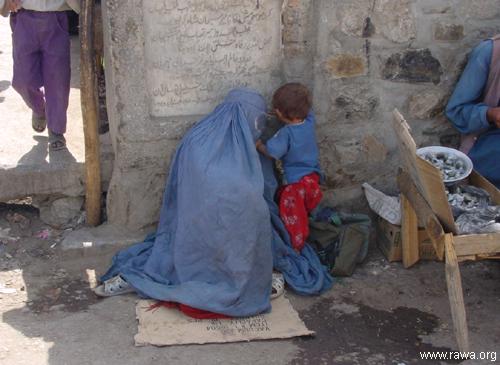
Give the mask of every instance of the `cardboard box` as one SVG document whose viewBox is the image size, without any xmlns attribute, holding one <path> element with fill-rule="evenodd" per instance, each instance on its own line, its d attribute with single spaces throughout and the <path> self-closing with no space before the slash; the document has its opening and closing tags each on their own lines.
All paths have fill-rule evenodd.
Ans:
<svg viewBox="0 0 500 365">
<path fill-rule="evenodd" d="M 379 248 L 382 252 L 389 262 L 402 261 L 402 250 L 401 227 L 397 225 L 394 225 L 381 218 L 378 218 L 377 225 L 377 243 Z M 437 260 L 434 248 L 431 241 L 426 233 L 425 229 L 419 229 L 418 233 L 419 251 L 419 256 L 421 260 Z"/>
</svg>

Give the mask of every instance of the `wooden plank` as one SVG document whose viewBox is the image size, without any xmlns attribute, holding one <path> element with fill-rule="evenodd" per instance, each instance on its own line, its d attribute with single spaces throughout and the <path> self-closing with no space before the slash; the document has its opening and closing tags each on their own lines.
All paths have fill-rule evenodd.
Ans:
<svg viewBox="0 0 500 365">
<path fill-rule="evenodd" d="M 441 225 L 437 218 L 434 216 L 429 216 L 426 226 L 426 230 L 433 245 L 437 256 L 440 261 L 444 260 L 445 243 L 444 238 L 445 238 L 445 234 Z"/>
<path fill-rule="evenodd" d="M 477 258 L 481 260 L 500 260 L 500 254 L 485 254 L 481 255 L 477 255 Z"/>
<path fill-rule="evenodd" d="M 455 236 L 454 239 L 454 245 L 457 256 L 483 255 L 500 253 L 500 233 L 491 233 L 489 234 L 478 234 Z"/>
<path fill-rule="evenodd" d="M 493 203 L 500 205 L 500 191 L 490 182 L 485 178 L 475 171 L 473 171 L 469 177 L 469 184 L 476 186 L 485 190 L 489 193 L 492 199 Z"/>
<path fill-rule="evenodd" d="M 458 260 L 458 262 L 472 261 L 476 261 L 478 260 L 478 256 L 474 255 L 469 255 L 471 256 L 457 256 Z"/>
<path fill-rule="evenodd" d="M 397 178 L 400 191 L 410 202 L 416 213 L 419 224 L 424 221 L 423 225 L 426 229 L 427 234 L 431 240 L 438 259 L 442 261 L 444 258 L 444 232 L 441 225 L 427 202 L 418 190 L 411 177 L 406 171 L 400 170 Z"/>
<path fill-rule="evenodd" d="M 402 259 L 404 268 L 409 268 L 419 261 L 418 225 L 418 220 L 415 211 L 407 198 L 403 195 L 401 195 L 402 219 L 401 236 L 402 234 Z"/>
<path fill-rule="evenodd" d="M 465 352 L 469 351 L 468 331 L 461 279 L 457 257 L 455 253 L 453 242 L 453 237 L 450 233 L 445 236 L 445 243 L 446 261 L 445 268 L 450 306 L 454 329 L 459 351 Z"/>
<path fill-rule="evenodd" d="M 439 170 L 429 163 L 416 155 L 416 145 L 411 134 L 411 130 L 407 122 L 396 108 L 393 112 L 393 129 L 396 135 L 403 169 L 408 172 L 418 190 L 441 221 L 446 231 L 449 232 L 457 233 L 451 210 L 448 203 L 441 176 Z"/>
<path fill-rule="evenodd" d="M 438 218 L 439 218 L 447 232 L 451 232 L 457 235 L 457 229 L 455 224 L 450 206 L 448 202 L 443 181 L 440 173 L 438 169 L 428 162 L 418 156 L 416 160 L 418 172 L 423 189 L 425 193 L 424 196 L 428 197 L 427 201 Z"/>
<path fill-rule="evenodd" d="M 416 145 L 410 132 L 411 130 L 407 122 L 397 109 L 394 109 L 393 114 L 393 129 L 397 138 L 396 139 L 398 145 L 399 153 L 403 169 L 409 173 L 418 189 L 422 192 L 416 164 Z"/>
</svg>

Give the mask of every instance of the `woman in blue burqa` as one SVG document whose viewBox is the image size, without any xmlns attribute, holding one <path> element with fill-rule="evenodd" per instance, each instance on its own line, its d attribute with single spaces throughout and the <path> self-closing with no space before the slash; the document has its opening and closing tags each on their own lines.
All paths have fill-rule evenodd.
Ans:
<svg viewBox="0 0 500 365">
<path fill-rule="evenodd" d="M 142 297 L 179 304 L 202 311 L 234 317 L 248 316 L 269 311 L 273 270 L 281 272 L 288 286 L 297 293 L 305 295 L 320 294 L 331 287 L 332 279 L 310 246 L 306 246 L 299 255 L 291 248 L 288 235 L 279 217 L 277 207 L 273 199 L 277 185 L 271 161 L 259 155 L 255 146 L 266 111 L 266 103 L 261 95 L 251 89 L 234 89 L 215 110 L 192 127 L 179 144 L 171 164 L 156 234 L 147 237 L 145 241 L 132 246 L 116 254 L 111 267 L 102 278 L 103 284 L 96 289 L 97 295 L 108 296 L 134 291 Z"/>
</svg>

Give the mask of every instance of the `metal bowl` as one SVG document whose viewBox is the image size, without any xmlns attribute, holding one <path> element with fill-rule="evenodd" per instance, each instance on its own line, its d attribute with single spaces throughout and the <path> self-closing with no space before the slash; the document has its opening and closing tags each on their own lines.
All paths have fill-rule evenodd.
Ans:
<svg viewBox="0 0 500 365">
<path fill-rule="evenodd" d="M 469 157 L 460 151 L 452 148 L 437 146 L 430 146 L 426 147 L 420 148 L 417 151 L 417 155 L 432 164 L 441 171 L 444 183 L 451 184 L 458 182 L 468 177 L 473 169 L 473 164 Z M 455 176 L 449 176 L 453 174 L 453 170 L 455 170 Z M 434 156 L 435 158 L 429 158 L 429 156 Z M 446 161 L 453 161 L 449 163 Z"/>
</svg>

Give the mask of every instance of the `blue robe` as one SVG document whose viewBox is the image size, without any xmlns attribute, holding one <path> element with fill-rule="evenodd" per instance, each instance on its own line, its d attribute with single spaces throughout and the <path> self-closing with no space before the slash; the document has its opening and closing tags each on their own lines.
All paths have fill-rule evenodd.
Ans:
<svg viewBox="0 0 500 365">
<path fill-rule="evenodd" d="M 492 56 L 493 41 L 487 40 L 480 43 L 471 53 L 466 67 L 446 107 L 446 115 L 461 134 L 481 133 L 473 147 L 468 154 L 472 161 L 476 170 L 500 189 L 500 168 L 498 164 L 500 157 L 500 130 L 490 126 L 486 117 L 486 113 L 489 107 L 482 101 L 485 88 L 487 83 Z"/>
<path fill-rule="evenodd" d="M 283 273 L 289 286 L 300 294 L 319 294 L 331 287 L 332 279 L 311 247 L 307 246 L 299 256 L 291 247 L 288 236 L 279 217 L 273 198 L 277 185 L 271 161 L 258 154 L 254 143 L 259 134 L 258 125 L 262 121 L 266 108 L 265 100 L 257 92 L 247 89 L 237 89 L 230 92 L 222 104 L 188 131 L 178 147 L 171 164 L 156 234 L 120 252 L 114 257 L 112 266 L 101 280 L 106 280 L 119 273 L 143 297 L 185 304 L 195 308 L 231 316 L 249 316 L 270 310 L 271 277 L 273 266 Z"/>
</svg>

